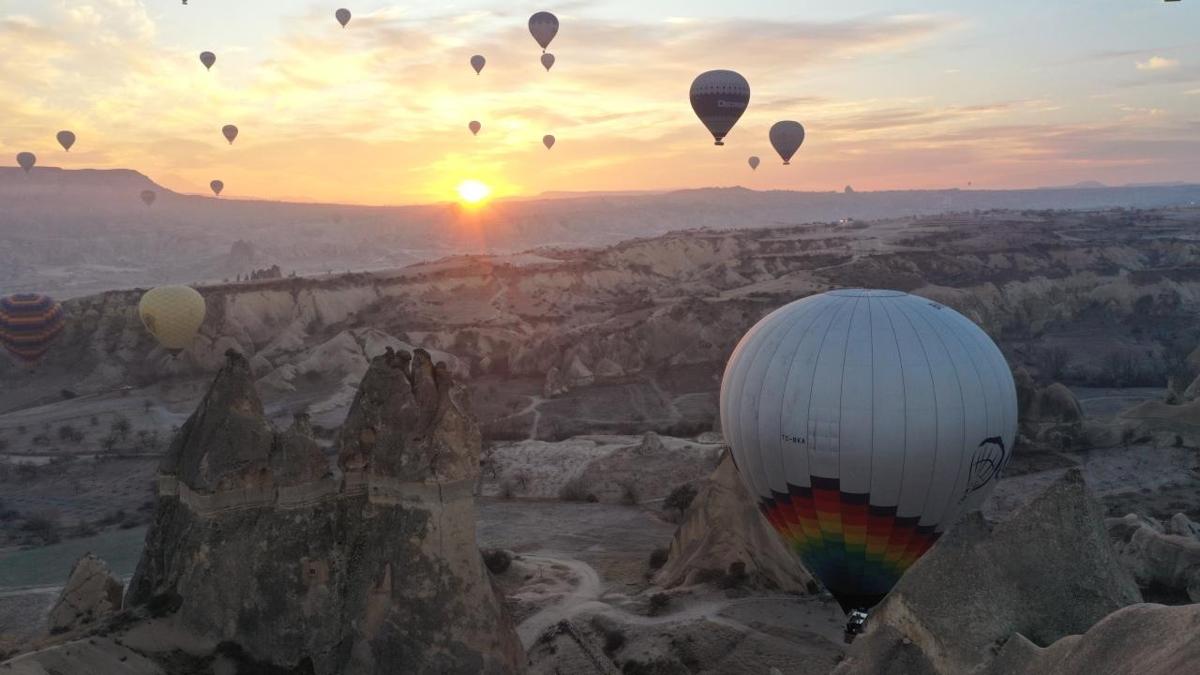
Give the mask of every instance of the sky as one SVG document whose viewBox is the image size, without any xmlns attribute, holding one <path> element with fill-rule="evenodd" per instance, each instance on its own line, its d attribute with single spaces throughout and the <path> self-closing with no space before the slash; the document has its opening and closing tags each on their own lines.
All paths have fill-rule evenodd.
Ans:
<svg viewBox="0 0 1200 675">
<path fill-rule="evenodd" d="M 213 178 L 225 182 L 227 197 L 374 204 L 450 201 L 463 180 L 480 180 L 500 196 L 533 196 L 544 192 L 652 190 L 740 185 L 755 189 L 838 190 L 849 183 L 859 190 L 1066 185 L 1091 180 L 1112 184 L 1200 180 L 1200 0 L 926 0 L 740 0 L 575 0 L 537 4 L 480 0 L 445 3 L 362 0 L 175 0 L 0 0 L 0 158 L 32 150 L 43 167 L 136 169 L 172 190 L 201 193 Z M 715 68 L 737 69 L 752 85 L 750 106 L 723 146 L 717 148 L 690 108 L 687 92 L 695 75 Z M 766 139 L 771 124 L 788 118 L 805 124 L 808 138 L 790 166 L 783 166 Z M 525 23 L 539 9 L 555 12 L 562 26 L 550 49 L 558 61 L 548 73 Z M 60 129 L 72 129 L 80 139 L 69 154 L 53 140 Z M 242 133 L 231 147 L 220 134 L 224 124 L 236 124 Z M 355 13 L 345 30 L 333 18 L 339 5 Z M 198 59 L 205 49 L 217 54 L 217 64 L 207 72 Z M 489 61 L 478 77 L 468 63 L 476 52 Z M 484 125 L 477 138 L 466 127 L 472 119 Z M 764 160 L 756 172 L 746 165 L 751 154 Z M 540 140 L 554 134 L 558 143 L 548 152 Z"/>
</svg>

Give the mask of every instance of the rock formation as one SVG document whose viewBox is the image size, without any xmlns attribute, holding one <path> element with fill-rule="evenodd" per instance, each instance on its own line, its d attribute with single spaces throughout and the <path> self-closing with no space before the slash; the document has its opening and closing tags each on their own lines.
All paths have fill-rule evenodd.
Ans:
<svg viewBox="0 0 1200 675">
<path fill-rule="evenodd" d="M 1014 380 L 1017 388 L 1019 415 L 1022 423 L 1073 423 L 1083 419 L 1083 411 L 1078 399 L 1066 386 L 1056 382 L 1044 387 L 1039 387 L 1025 368 L 1019 368 L 1014 371 Z"/>
<path fill-rule="evenodd" d="M 1081 635 L 1066 637 L 1043 649 L 1019 633 L 1006 642 L 984 675 L 1038 675 L 1048 673 L 1059 675 L 1178 675 L 1195 671 L 1200 659 L 1200 640 L 1195 639 L 1200 626 L 1200 605 L 1169 607 L 1159 605 L 1139 604 L 1115 612 Z"/>
<path fill-rule="evenodd" d="M 1108 614 L 1141 600 L 1140 591 L 1109 545 L 1101 507 L 1087 490 L 1079 470 L 1072 470 L 1004 522 L 992 527 L 977 513 L 969 514 L 943 537 L 936 546 L 913 566 L 883 602 L 873 610 L 867 633 L 856 641 L 846 662 L 836 671 L 839 675 L 875 673 L 965 673 L 990 661 L 997 646 L 1018 632 L 1036 644 L 1047 645 L 1067 635 L 1082 633 Z"/>
<path fill-rule="evenodd" d="M 287 433 L 275 434 L 265 420 L 247 360 L 232 351 L 200 406 L 184 426 L 161 464 L 157 511 L 131 586 L 127 604 L 169 614 L 180 626 L 206 640 L 237 645 L 254 661 L 317 675 L 387 673 L 513 673 L 523 668 L 524 652 L 476 548 L 473 487 L 478 471 L 480 436 L 463 389 L 425 352 L 389 352 L 372 360 L 338 440 L 338 460 L 343 476 L 334 480 L 302 417 Z"/>
<path fill-rule="evenodd" d="M 706 485 L 693 500 L 670 545 L 668 559 L 655 578 L 656 583 L 668 588 L 689 585 L 728 574 L 738 565 L 745 566 L 745 585 L 792 592 L 805 592 L 813 587 L 812 578 L 795 555 L 788 550 L 763 516 L 741 482 L 730 455 L 726 454 Z"/>
<path fill-rule="evenodd" d="M 111 572 L 105 562 L 89 552 L 77 561 L 66 584 L 49 614 L 48 627 L 52 634 L 67 632 L 97 624 L 121 609 L 124 590 L 123 584 Z"/>
<path fill-rule="evenodd" d="M 1122 518 L 1108 518 L 1106 524 L 1119 559 L 1131 572 L 1141 588 L 1155 588 L 1186 597 L 1195 603 L 1200 602 L 1200 538 L 1197 534 L 1200 528 L 1183 514 L 1177 514 L 1165 526 L 1155 521 L 1141 518 L 1135 514 L 1129 514 Z"/>
</svg>

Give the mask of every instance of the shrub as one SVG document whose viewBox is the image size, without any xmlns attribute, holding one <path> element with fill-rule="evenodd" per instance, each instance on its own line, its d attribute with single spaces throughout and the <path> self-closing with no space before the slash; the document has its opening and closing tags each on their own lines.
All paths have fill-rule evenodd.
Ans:
<svg viewBox="0 0 1200 675">
<path fill-rule="evenodd" d="M 595 501 L 594 495 L 591 495 L 585 482 L 580 475 L 567 481 L 560 490 L 559 494 L 559 498 L 564 501 L 584 502 L 585 501 Z"/>
<path fill-rule="evenodd" d="M 665 593 L 660 592 L 651 596 L 649 602 L 649 613 L 651 616 L 655 616 L 665 609 L 670 603 L 670 596 Z"/>
<path fill-rule="evenodd" d="M 624 645 L 626 641 L 626 637 L 624 633 L 618 629 L 614 628 L 605 631 L 605 639 L 604 650 L 606 654 L 611 655 L 621 649 Z"/>
<path fill-rule="evenodd" d="M 686 483 L 674 489 L 666 498 L 663 503 L 664 509 L 670 509 L 677 510 L 681 518 L 688 508 L 698 493 L 697 489 L 690 483 Z"/>
<path fill-rule="evenodd" d="M 627 505 L 636 505 L 639 501 L 638 493 L 636 485 L 632 480 L 621 482 L 621 502 Z"/>
<path fill-rule="evenodd" d="M 61 441 L 79 444 L 84 440 L 84 434 L 71 425 L 65 424 L 58 428 L 58 436 Z"/>
<path fill-rule="evenodd" d="M 501 549 L 488 549 L 482 553 L 485 564 L 491 573 L 496 574 L 502 574 L 510 568 L 512 560 L 512 556 L 508 551 Z"/>
<path fill-rule="evenodd" d="M 40 539 L 44 545 L 54 544 L 60 542 L 59 527 L 57 515 L 52 513 L 40 513 L 28 517 L 20 529 Z"/>
<path fill-rule="evenodd" d="M 661 569 L 667 561 L 669 556 L 669 552 L 667 548 L 657 548 L 651 552 L 649 559 L 649 565 L 650 569 L 655 570 Z"/>
<path fill-rule="evenodd" d="M 500 496 L 505 499 L 514 499 L 516 492 L 516 484 L 511 480 L 506 479 L 500 483 L 499 488 Z"/>
</svg>

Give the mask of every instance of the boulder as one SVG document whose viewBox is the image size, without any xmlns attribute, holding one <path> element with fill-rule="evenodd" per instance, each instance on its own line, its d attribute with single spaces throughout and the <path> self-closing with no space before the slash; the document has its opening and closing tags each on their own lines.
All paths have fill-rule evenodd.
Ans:
<svg viewBox="0 0 1200 675">
<path fill-rule="evenodd" d="M 1197 525 L 1182 514 L 1176 514 L 1165 528 L 1157 523 L 1140 518 L 1132 513 L 1124 517 L 1107 519 L 1106 524 L 1119 559 L 1130 571 L 1141 588 L 1153 587 L 1189 598 L 1193 602 L 1200 602 L 1200 539 L 1196 535 Z"/>
<path fill-rule="evenodd" d="M 1195 639 L 1200 627 L 1200 605 L 1172 607 L 1147 604 L 1137 604 L 1114 612 L 1082 634 L 1065 637 L 1044 648 L 1019 633 L 1005 643 L 993 663 L 984 671 L 982 675 L 1039 675 L 1047 673 L 1058 675 L 1178 675 L 1195 672 L 1200 660 L 1200 640 Z"/>
<path fill-rule="evenodd" d="M 745 577 L 741 583 L 747 586 L 791 592 L 808 592 L 816 586 L 797 556 L 791 553 L 762 514 L 741 481 L 730 454 L 726 453 L 707 483 L 694 498 L 672 540 L 666 563 L 655 576 L 655 583 L 667 588 L 686 586 L 721 577 L 736 569 L 744 569 Z"/>
<path fill-rule="evenodd" d="M 100 623 L 121 609 L 124 587 L 120 580 L 113 575 L 105 562 L 91 553 L 87 553 L 77 561 L 48 618 L 48 630 L 53 634 L 73 631 Z"/>
<path fill-rule="evenodd" d="M 1008 520 L 993 526 L 975 511 L 958 523 L 923 557 L 913 565 L 883 602 L 873 610 L 866 633 L 853 644 L 847 660 L 835 671 L 840 675 L 890 672 L 888 662 L 902 660 L 922 665 L 911 672 L 966 673 L 991 661 L 996 646 L 1018 632 L 1037 644 L 1047 645 L 1065 636 L 1081 633 L 1115 610 L 1142 601 L 1139 589 L 1110 546 L 1101 507 L 1087 489 L 1079 470 L 1073 468 L 1036 498 L 1013 513 Z"/>
</svg>

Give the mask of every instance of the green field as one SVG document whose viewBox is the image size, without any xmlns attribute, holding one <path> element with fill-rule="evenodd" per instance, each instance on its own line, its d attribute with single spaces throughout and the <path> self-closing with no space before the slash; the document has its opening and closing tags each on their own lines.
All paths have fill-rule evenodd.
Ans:
<svg viewBox="0 0 1200 675">
<path fill-rule="evenodd" d="M 0 591 L 35 587 L 56 586 L 64 584 L 76 560 L 88 552 L 94 553 L 106 562 L 115 575 L 123 578 L 132 574 L 142 550 L 146 531 L 145 526 L 126 530 L 115 530 L 87 538 L 69 540 L 55 545 L 32 549 L 0 553 Z"/>
</svg>

